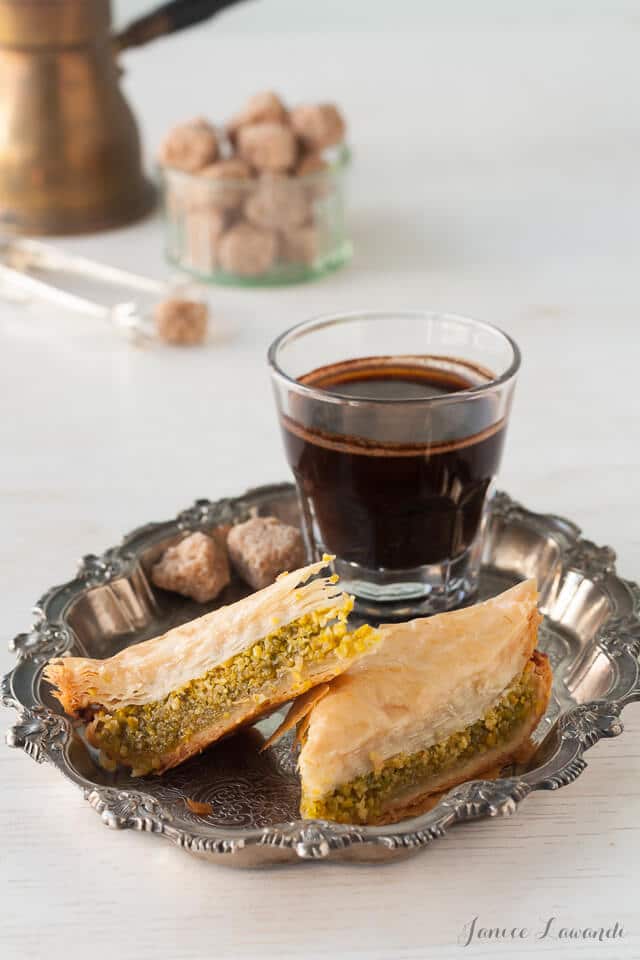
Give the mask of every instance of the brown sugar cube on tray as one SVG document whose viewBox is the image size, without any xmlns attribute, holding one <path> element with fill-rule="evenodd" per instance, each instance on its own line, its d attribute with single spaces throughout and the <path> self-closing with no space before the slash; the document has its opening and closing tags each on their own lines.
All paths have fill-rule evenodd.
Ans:
<svg viewBox="0 0 640 960">
<path fill-rule="evenodd" d="M 328 103 L 300 105 L 289 111 L 278 95 L 269 90 L 253 96 L 225 127 L 218 130 L 201 118 L 174 128 L 163 143 L 159 160 L 165 171 L 166 207 L 169 226 L 169 250 L 173 261 L 202 276 L 256 279 L 299 276 L 304 278 L 343 240 L 335 225 L 342 223 L 341 199 L 336 177 L 323 151 L 342 142 L 345 134 L 345 122 L 336 106 Z M 294 273 L 278 272 L 287 267 L 294 268 Z"/>
<path fill-rule="evenodd" d="M 216 598 L 230 582 L 230 572 L 226 546 L 220 540 L 200 532 L 194 532 L 174 546 L 168 548 L 157 563 L 152 567 L 151 576 L 152 582 L 159 587 L 191 598 L 200 603 L 208 602 Z"/>
<path fill-rule="evenodd" d="M 232 527 L 227 538 L 227 546 L 232 565 L 243 580 L 256 590 L 262 589 L 274 581 L 279 574 L 296 569 L 305 563 L 305 553 L 301 532 L 296 528 L 283 523 L 275 517 L 255 517 L 247 521 Z"/>
</svg>

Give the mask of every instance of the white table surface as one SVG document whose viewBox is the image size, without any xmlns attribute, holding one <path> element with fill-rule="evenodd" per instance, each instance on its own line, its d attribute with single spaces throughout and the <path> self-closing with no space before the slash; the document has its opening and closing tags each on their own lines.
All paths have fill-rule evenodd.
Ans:
<svg viewBox="0 0 640 960">
<path fill-rule="evenodd" d="M 357 251 L 351 267 L 314 285 L 262 291 L 210 290 L 220 337 L 204 349 L 132 351 L 92 322 L 0 305 L 0 447 L 2 631 L 7 640 L 30 624 L 30 607 L 47 586 L 71 576 L 81 554 L 101 551 L 142 521 L 169 518 L 199 495 L 214 498 L 286 476 L 265 364 L 265 348 L 278 331 L 314 313 L 362 307 L 429 307 L 466 313 L 498 323 L 518 339 L 525 357 L 500 484 L 531 508 L 569 515 L 595 540 L 616 547 L 621 573 L 635 579 L 640 574 L 639 279 L 640 21 L 632 3 L 548 4 L 522 21 L 508 4 L 489 3 L 458 18 L 415 4 L 366 4 L 327 5 L 327 17 L 276 2 L 271 33 L 264 2 L 257 27 L 248 7 L 210 25 L 127 55 L 125 85 L 151 149 L 171 122 L 199 113 L 224 117 L 253 91 L 270 86 L 295 99 L 334 98 L 345 107 L 356 152 L 352 191 L 353 232 Z M 417 858 L 381 868 L 330 865 L 239 873 L 193 859 L 154 837 L 106 830 L 81 796 L 52 769 L 37 765 L 20 752 L 0 748 L 0 955 L 4 958 L 137 958 L 291 957 L 420 958 L 550 956 L 616 960 L 640 955 L 640 710 L 630 707 L 623 737 L 594 747 L 582 778 L 561 792 L 533 795 L 515 818 L 459 828 Z M 132 228 L 66 242 L 67 248 L 160 277 L 167 275 L 157 218 Z M 608 944 L 533 940 L 550 915 L 564 926 L 625 926 L 624 939 Z M 457 941 L 474 915 L 483 926 L 529 927 L 528 940 L 461 947 Z M 13 664 L 2 644 L 0 671 Z"/>
</svg>

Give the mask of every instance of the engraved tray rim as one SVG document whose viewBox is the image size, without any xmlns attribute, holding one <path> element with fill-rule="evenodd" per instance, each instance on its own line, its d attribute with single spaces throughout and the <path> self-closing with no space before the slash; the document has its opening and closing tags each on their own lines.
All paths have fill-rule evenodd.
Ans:
<svg viewBox="0 0 640 960">
<path fill-rule="evenodd" d="M 627 704 L 640 699 L 640 586 L 616 575 L 614 550 L 583 538 L 577 525 L 559 516 L 531 512 L 502 492 L 495 493 L 488 506 L 488 517 L 509 524 L 519 524 L 550 537 L 558 546 L 563 580 L 569 572 L 599 585 L 606 593 L 612 612 L 596 632 L 595 647 L 615 664 L 614 682 L 604 697 L 577 705 L 557 717 L 555 747 L 540 766 L 523 774 L 492 780 L 470 780 L 452 789 L 426 814 L 388 826 L 366 827 L 337 824 L 332 822 L 298 820 L 261 828 L 225 828 L 204 823 L 185 828 L 172 822 L 171 815 L 149 790 L 98 785 L 82 777 L 72 765 L 66 752 L 73 732 L 70 721 L 44 704 L 39 692 L 39 679 L 45 661 L 66 651 L 76 639 L 63 617 L 72 602 L 93 587 L 107 584 L 128 572 L 138 555 L 158 540 L 247 516 L 265 499 L 291 496 L 293 485 L 286 483 L 253 488 L 240 497 L 210 501 L 202 498 L 171 521 L 139 526 L 102 555 L 85 555 L 74 579 L 48 590 L 35 606 L 32 629 L 15 637 L 9 647 L 17 654 L 17 664 L 1 681 L 2 703 L 17 710 L 18 717 L 6 734 L 7 745 L 23 750 L 37 762 L 49 761 L 80 788 L 105 825 L 117 829 L 129 828 L 158 834 L 189 851 L 232 866 L 253 866 L 286 861 L 343 859 L 372 861 L 405 855 L 425 847 L 456 823 L 485 817 L 511 815 L 529 794 L 539 789 L 556 789 L 574 781 L 586 767 L 585 752 L 602 738 L 618 736 L 624 729 L 619 715 Z"/>
</svg>

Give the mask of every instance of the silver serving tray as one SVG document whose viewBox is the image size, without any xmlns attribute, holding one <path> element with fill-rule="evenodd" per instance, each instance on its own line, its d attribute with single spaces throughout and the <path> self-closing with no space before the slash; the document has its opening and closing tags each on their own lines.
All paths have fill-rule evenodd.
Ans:
<svg viewBox="0 0 640 960">
<path fill-rule="evenodd" d="M 299 786 L 290 736 L 261 755 L 254 747 L 280 721 L 279 713 L 159 778 L 136 779 L 122 772 L 110 774 L 100 768 L 78 729 L 62 714 L 41 674 L 47 659 L 68 652 L 101 658 L 203 613 L 207 608 L 152 587 L 147 574 L 151 565 L 165 547 L 189 531 L 239 521 L 254 513 L 276 515 L 296 524 L 299 518 L 294 491 L 290 484 L 258 488 L 237 499 L 200 500 L 172 521 L 142 526 L 101 556 L 85 556 L 75 579 L 49 590 L 38 603 L 33 627 L 12 641 L 18 664 L 3 680 L 2 699 L 19 713 L 6 738 L 10 746 L 21 748 L 37 762 L 49 761 L 77 786 L 108 827 L 141 829 L 165 837 L 190 852 L 233 866 L 253 866 L 293 860 L 329 859 L 370 861 L 404 856 L 423 847 L 460 821 L 512 813 L 533 790 L 565 787 L 585 770 L 584 753 L 600 739 L 622 733 L 621 709 L 640 696 L 640 587 L 615 575 L 614 551 L 581 538 L 579 529 L 568 520 L 529 512 L 501 492 L 495 495 L 489 507 L 481 584 L 481 596 L 493 595 L 526 576 L 537 576 L 544 616 L 540 644 L 554 667 L 553 698 L 536 734 L 538 750 L 530 766 L 495 781 L 473 780 L 452 789 L 430 813 L 387 827 L 361 827 L 298 819 Z M 236 581 L 219 600 L 226 603 L 241 596 L 247 589 Z M 211 815 L 193 814 L 185 800 L 210 802 Z"/>
</svg>

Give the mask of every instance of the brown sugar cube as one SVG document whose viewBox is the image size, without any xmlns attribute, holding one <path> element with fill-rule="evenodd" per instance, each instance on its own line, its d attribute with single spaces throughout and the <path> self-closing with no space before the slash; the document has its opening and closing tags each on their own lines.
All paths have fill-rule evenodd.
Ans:
<svg viewBox="0 0 640 960">
<path fill-rule="evenodd" d="M 259 171 L 285 171 L 294 165 L 297 157 L 297 146 L 296 139 L 290 128 L 282 124 L 267 122 L 242 127 L 238 132 L 237 141 L 238 152 L 241 158 Z"/>
<path fill-rule="evenodd" d="M 173 183 L 169 184 L 170 189 L 167 194 L 170 199 L 181 197 L 184 211 L 208 212 L 222 214 L 228 213 L 238 209 L 249 194 L 255 181 L 252 171 L 244 161 L 232 158 L 209 165 L 191 177 L 182 178 L 183 183 L 176 183 L 174 192 Z"/>
<path fill-rule="evenodd" d="M 309 217 L 309 204 L 304 188 L 296 179 L 284 175 L 267 173 L 260 176 L 256 189 L 245 203 L 245 215 L 250 222 L 262 227 L 278 229 L 286 229 L 303 223 Z"/>
<path fill-rule="evenodd" d="M 189 210 L 184 219 L 184 231 L 185 237 L 187 266 L 199 273 L 206 274 L 211 272 L 217 264 L 219 244 L 227 225 L 227 219 L 224 212 L 216 209 L 203 207 L 197 207 Z"/>
<path fill-rule="evenodd" d="M 328 169 L 328 165 L 319 152 L 310 152 L 303 154 L 297 165 L 295 172 L 297 176 L 305 176 L 309 174 L 315 174 L 320 173 Z"/>
<path fill-rule="evenodd" d="M 285 123 L 287 118 L 287 111 L 281 99 L 273 91 L 264 91 L 252 96 L 242 110 L 234 116 L 228 125 L 228 129 L 232 134 L 242 127 L 252 124 L 266 122 Z"/>
<path fill-rule="evenodd" d="M 171 298 L 158 303 L 153 314 L 158 337 L 166 343 L 173 345 L 196 345 L 202 343 L 206 334 L 208 318 L 208 310 L 206 304 L 191 300 L 175 298 Z"/>
<path fill-rule="evenodd" d="M 302 538 L 299 530 L 283 523 L 274 517 L 256 517 L 233 527 L 228 536 L 227 543 L 230 558 L 233 566 L 237 572 L 249 585 L 258 590 L 271 584 L 280 573 L 296 569 L 305 563 L 305 553 Z"/>
<path fill-rule="evenodd" d="M 195 532 L 186 537 L 176 545 L 168 548 L 152 569 L 151 576 L 152 582 L 158 587 L 178 593 L 191 598 L 200 603 L 205 603 L 217 597 L 230 581 L 230 571 L 227 553 L 224 545 L 215 539 L 200 532 Z"/>
<path fill-rule="evenodd" d="M 206 184 L 202 185 L 199 174 L 185 176 L 182 171 L 167 170 L 165 176 L 164 202 L 167 215 L 171 220 L 175 220 L 186 217 L 188 213 L 194 210 L 200 210 L 206 207 Z"/>
<path fill-rule="evenodd" d="M 278 246 L 276 234 L 272 232 L 245 222 L 239 222 L 229 229 L 221 238 L 218 249 L 218 263 L 225 271 L 242 276 L 258 276 L 266 272 L 276 260 Z"/>
<path fill-rule="evenodd" d="M 302 105 L 295 108 L 291 111 L 291 124 L 294 131 L 300 138 L 307 149 L 311 151 L 318 151 L 339 143 L 344 139 L 345 131 L 345 123 L 337 107 L 332 104 L 319 104 L 315 105 Z"/>
<path fill-rule="evenodd" d="M 164 141 L 159 152 L 159 161 L 164 166 L 191 173 L 196 172 L 215 161 L 218 154 L 218 139 L 215 129 L 205 119 L 200 118 L 180 125 L 172 129 Z"/>
<path fill-rule="evenodd" d="M 312 265 L 318 254 L 318 234 L 316 228 L 310 224 L 290 229 L 282 234 L 280 255 L 282 260 L 294 263 L 302 263 Z"/>
<path fill-rule="evenodd" d="M 252 175 L 250 166 L 242 160 L 237 158 L 231 158 L 214 163 L 206 167 L 201 171 L 199 176 L 207 179 L 207 183 L 201 182 L 198 186 L 202 201 L 206 205 L 219 210 L 233 210 L 239 207 L 247 195 Z"/>
<path fill-rule="evenodd" d="M 308 178 L 302 183 L 310 201 L 322 198 L 330 193 L 332 184 L 331 177 L 329 173 L 329 165 L 318 152 L 303 153 L 295 172 L 296 176 Z"/>
</svg>

